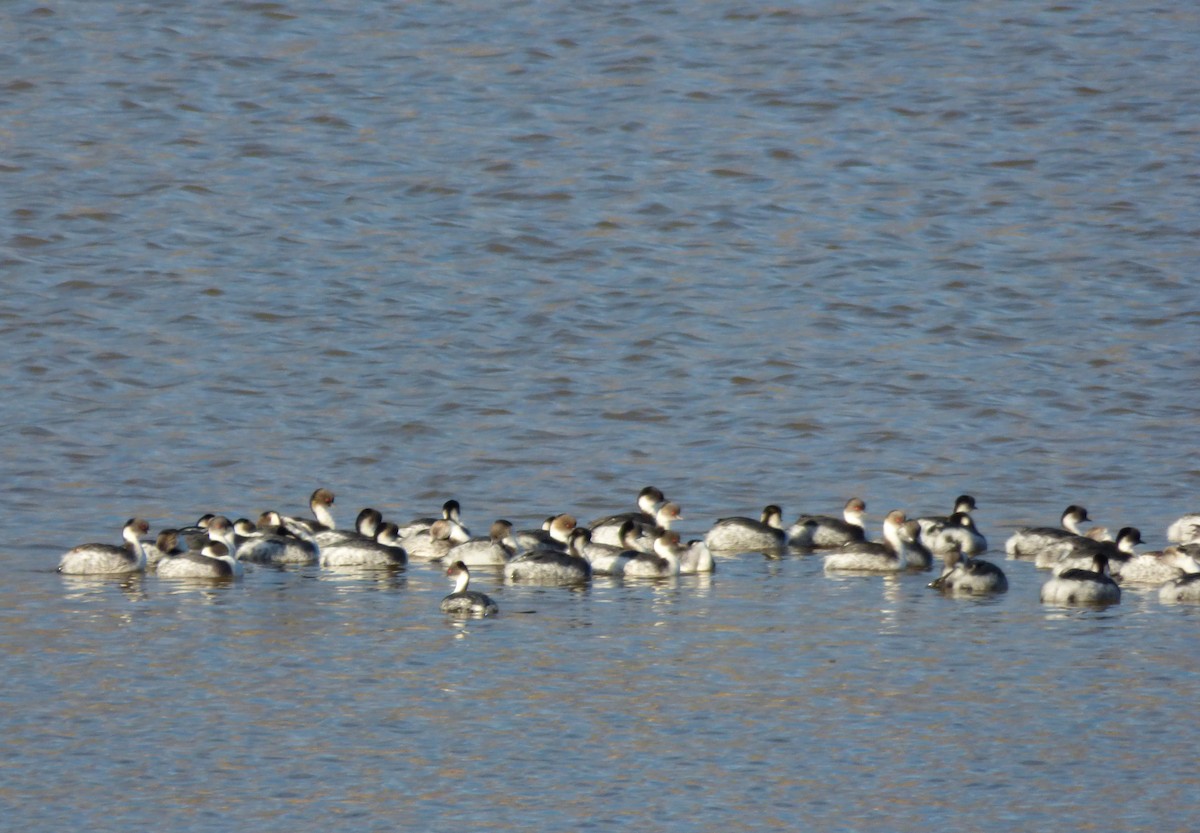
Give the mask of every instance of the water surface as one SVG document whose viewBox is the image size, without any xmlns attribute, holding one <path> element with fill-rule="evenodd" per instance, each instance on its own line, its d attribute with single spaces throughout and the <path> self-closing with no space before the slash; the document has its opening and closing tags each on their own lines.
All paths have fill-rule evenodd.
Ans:
<svg viewBox="0 0 1200 833">
<path fill-rule="evenodd" d="M 498 619 L 454 624 L 436 612 L 449 582 L 426 566 L 395 575 L 256 570 L 237 586 L 180 586 L 155 579 L 67 581 L 53 572 L 59 553 L 82 540 L 112 540 L 132 514 L 164 527 L 208 512 L 300 511 L 316 485 L 333 488 L 344 524 L 365 504 L 403 520 L 459 498 L 476 532 L 500 516 L 528 526 L 559 510 L 585 518 L 625 508 L 651 482 L 683 505 L 687 536 L 725 515 L 834 510 L 859 493 L 877 523 L 890 508 L 945 512 L 957 493 L 973 493 L 994 550 L 1015 525 L 1055 522 L 1067 503 L 1083 503 L 1104 526 L 1136 525 L 1156 548 L 1170 520 L 1197 507 L 1196 228 L 1197 12 L 1116 4 L 687 5 L 223 3 L 128 6 L 11 4 L 0 63 L 4 396 L 5 584 L 1 587 L 6 816 L 23 829 L 216 828 L 237 817 L 262 830 L 446 828 L 834 829 L 1188 828 L 1194 812 L 1195 609 L 1135 590 L 1107 611 L 1043 609 L 1036 600 L 1043 573 L 1009 562 L 1010 593 L 985 602 L 940 599 L 920 577 L 827 579 L 813 556 L 728 558 L 714 577 L 661 585 L 600 582 L 583 591 L 507 587 L 486 574 L 476 579 L 503 607 Z"/>
</svg>

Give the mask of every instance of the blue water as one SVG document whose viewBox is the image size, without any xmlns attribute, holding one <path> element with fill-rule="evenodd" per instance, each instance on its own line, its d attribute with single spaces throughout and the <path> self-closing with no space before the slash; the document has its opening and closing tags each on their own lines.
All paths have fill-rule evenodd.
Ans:
<svg viewBox="0 0 1200 833">
<path fill-rule="evenodd" d="M 1054 523 L 1067 503 L 1083 503 L 1101 526 L 1139 526 L 1149 548 L 1161 548 L 1167 523 L 1197 506 L 1196 228 L 1200 16 L 1192 9 L 1017 3 L 1000 4 L 568 5 L 265 3 L 9 6 L 0 54 L 1 332 L 6 353 L 0 476 L 7 485 L 0 601 L 4 818 L 20 829 L 225 828 L 231 818 L 260 830 L 638 827 L 645 830 L 1023 828 L 1188 829 L 1194 810 L 1195 609 L 1134 589 L 1107 611 L 1043 609 L 1036 597 L 1045 573 L 1008 561 L 1009 594 L 983 602 L 940 599 L 922 577 L 827 579 L 814 556 L 725 558 L 714 576 L 665 585 L 598 582 L 582 592 L 509 586 L 485 573 L 475 581 L 502 605 L 499 618 L 461 625 L 436 612 L 450 583 L 431 566 L 395 575 L 254 570 L 237 586 L 178 586 L 155 578 L 71 582 L 52 572 L 62 551 L 85 540 L 115 540 L 128 516 L 176 526 L 209 511 L 254 517 L 268 507 L 296 513 L 319 484 L 334 489 L 341 523 L 369 504 L 402 521 L 457 497 L 474 532 L 501 516 L 527 527 L 560 510 L 586 518 L 625 508 L 651 482 L 684 507 L 683 534 L 698 537 L 716 518 L 779 503 L 787 514 L 836 511 L 851 494 L 866 498 L 873 528 L 890 508 L 945 512 L 957 493 L 975 494 L 994 559 L 1012 527 Z"/>
</svg>

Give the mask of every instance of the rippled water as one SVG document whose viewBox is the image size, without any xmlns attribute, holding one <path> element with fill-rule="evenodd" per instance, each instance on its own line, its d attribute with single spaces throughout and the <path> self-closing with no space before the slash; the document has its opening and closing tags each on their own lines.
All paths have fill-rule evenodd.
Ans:
<svg viewBox="0 0 1200 833">
<path fill-rule="evenodd" d="M 4 585 L 0 590 L 6 819 L 23 829 L 213 828 L 235 818 L 262 830 L 504 828 L 759 829 L 780 826 L 883 830 L 1080 828 L 1186 830 L 1195 811 L 1196 609 L 1135 590 L 1107 611 L 1046 610 L 1035 601 L 1043 573 L 1009 561 L 1010 593 L 983 603 L 941 599 L 923 578 L 831 580 L 811 556 L 730 558 L 715 576 L 665 586 L 598 582 L 584 592 L 516 587 L 478 576 L 503 607 L 498 619 L 455 625 L 436 612 L 449 583 L 430 567 L 390 576 L 257 569 L 238 586 L 177 586 L 159 580 L 65 581 L 52 570 L 61 551 L 84 540 L 115 539 L 131 514 L 163 527 L 209 512 L 297 511 L 317 484 L 335 489 L 342 522 L 368 503 L 401 520 L 458 497 L 477 532 L 498 516 L 527 526 L 564 509 L 585 517 L 623 508 L 650 482 L 684 505 L 684 534 L 775 501 L 791 516 L 865 496 L 875 524 L 889 508 L 945 511 L 956 493 L 972 492 L 994 548 L 1020 523 L 1050 523 L 1073 501 L 1108 526 L 1136 525 L 1156 548 L 1170 520 L 1197 507 L 1197 164 L 1200 12 L 1116 4 L 548 4 L 156 3 L 135 5 L 10 3 L 0 56 L 1 332 L 6 351 Z"/>
</svg>

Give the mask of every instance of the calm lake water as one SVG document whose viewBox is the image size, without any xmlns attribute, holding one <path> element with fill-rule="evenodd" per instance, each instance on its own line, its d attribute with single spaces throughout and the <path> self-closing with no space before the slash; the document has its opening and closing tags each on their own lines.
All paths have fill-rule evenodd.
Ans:
<svg viewBox="0 0 1200 833">
<path fill-rule="evenodd" d="M 583 590 L 511 586 L 482 570 L 475 581 L 502 606 L 498 618 L 454 623 L 437 612 L 450 582 L 425 564 L 395 574 L 255 569 L 236 585 L 65 579 L 53 571 L 60 553 L 81 541 L 116 540 L 128 516 L 176 526 L 209 511 L 252 516 L 269 507 L 299 514 L 315 486 L 333 488 L 343 525 L 368 504 L 401 521 L 458 498 L 475 533 L 500 516 L 527 527 L 560 510 L 586 518 L 631 507 L 638 489 L 654 483 L 683 506 L 685 537 L 774 501 L 790 518 L 865 497 L 873 529 L 889 509 L 944 513 L 957 493 L 975 494 L 994 560 L 1014 526 L 1055 523 L 1067 503 L 1082 503 L 1103 526 L 1137 525 L 1154 549 L 1175 517 L 1200 508 L 1196 255 L 1200 241 L 1200 8 L 1112 3 L 798 4 L 172 3 L 7 3 L 0 66 L 4 384 L 2 477 L 7 504 L 0 593 L 0 807 L 13 830 L 518 830 L 1192 830 L 1200 808 L 1195 703 L 1200 691 L 1200 606 L 1162 606 L 1153 590 L 1127 590 L 1121 605 L 1097 611 L 1042 607 L 1034 565 L 1004 561 L 1011 591 L 988 601 L 944 599 L 925 587 L 930 576 L 828 578 L 813 555 L 726 557 L 715 575 L 664 584 L 600 581 Z"/>
</svg>

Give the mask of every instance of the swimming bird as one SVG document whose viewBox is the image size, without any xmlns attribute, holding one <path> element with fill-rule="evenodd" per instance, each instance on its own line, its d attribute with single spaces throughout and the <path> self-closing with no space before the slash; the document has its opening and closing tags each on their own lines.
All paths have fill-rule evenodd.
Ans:
<svg viewBox="0 0 1200 833">
<path fill-rule="evenodd" d="M 977 502 L 973 496 L 966 494 L 961 494 L 955 500 L 950 515 L 940 516 L 924 516 L 916 518 L 924 534 L 927 529 L 940 525 L 945 525 L 949 520 L 951 515 L 959 513 L 971 514 L 977 507 Z"/>
<path fill-rule="evenodd" d="M 921 543 L 936 555 L 942 555 L 955 550 L 970 555 L 986 552 L 987 548 L 987 540 L 978 530 L 971 515 L 963 512 L 956 512 L 943 520 L 925 524 L 930 519 L 918 519 L 918 523 L 921 527 Z"/>
<path fill-rule="evenodd" d="M 960 595 L 984 595 L 1006 592 L 1008 588 L 1008 581 L 1003 571 L 996 565 L 990 562 L 972 558 L 964 558 L 959 548 L 946 552 L 943 573 L 927 586 L 949 594 Z"/>
<path fill-rule="evenodd" d="M 504 566 L 504 574 L 506 579 L 513 582 L 523 582 L 539 584 L 579 584 L 588 581 L 592 575 L 591 565 L 585 558 L 555 549 L 535 549 L 518 554 Z"/>
<path fill-rule="evenodd" d="M 178 536 L 189 549 L 200 549 L 209 539 L 207 533 L 207 526 L 214 514 L 205 512 L 194 524 L 182 526 L 177 529 Z"/>
<path fill-rule="evenodd" d="M 432 561 L 442 559 L 449 551 L 453 545 L 470 540 L 470 536 L 462 526 L 451 520 L 438 518 L 428 529 L 403 537 L 398 537 L 398 531 L 387 525 L 381 532 L 385 537 L 380 539 L 389 543 L 402 546 L 406 551 L 409 559 L 415 561 Z"/>
<path fill-rule="evenodd" d="M 401 567 L 407 564 L 408 554 L 404 546 L 394 541 L 383 541 L 376 537 L 364 536 L 354 539 L 347 539 L 337 543 L 320 547 L 320 565 L 327 567 L 345 567 L 386 568 Z"/>
<path fill-rule="evenodd" d="M 656 510 L 667 501 L 662 491 L 652 486 L 646 486 L 639 492 L 636 503 L 638 507 L 638 511 L 618 513 L 595 519 L 587 525 L 591 532 L 591 540 L 597 543 L 607 543 L 611 545 L 618 545 L 616 538 L 622 525 L 631 520 L 643 523 L 654 523 Z"/>
<path fill-rule="evenodd" d="M 864 524 L 866 505 L 862 498 L 852 497 L 846 502 L 842 518 L 826 515 L 801 515 L 795 523 L 787 530 L 788 540 L 794 546 L 819 549 L 840 547 L 844 544 L 866 540 Z"/>
<path fill-rule="evenodd" d="M 679 547 L 679 571 L 681 575 L 711 573 L 715 571 L 715 561 L 709 546 L 702 540 L 691 540 Z"/>
<path fill-rule="evenodd" d="M 1183 601 L 1195 602 L 1200 600 L 1200 573 L 1190 573 L 1179 578 L 1166 582 L 1159 590 L 1160 601 L 1168 603 Z"/>
<path fill-rule="evenodd" d="M 1190 513 L 1184 515 L 1169 525 L 1166 536 L 1168 542 L 1188 544 L 1200 542 L 1200 513 Z"/>
<path fill-rule="evenodd" d="M 399 534 L 402 538 L 426 531 L 440 518 L 430 517 L 420 517 L 412 520 L 405 524 L 399 525 Z M 440 520 L 448 520 L 466 530 L 461 521 L 461 505 L 456 499 L 449 499 L 443 503 L 441 516 Z"/>
<path fill-rule="evenodd" d="M 235 533 L 239 532 L 236 555 L 239 560 L 257 563 L 280 565 L 287 564 L 311 564 L 319 561 L 320 547 L 313 534 L 307 527 L 284 518 L 276 511 L 269 510 L 260 514 L 259 518 L 253 529 L 239 530 L 235 523 Z"/>
<path fill-rule="evenodd" d="M 222 515 L 215 515 L 209 521 L 206 528 L 209 541 L 222 543 L 230 553 L 236 554 L 238 550 L 236 535 L 233 525 L 228 518 Z"/>
<path fill-rule="evenodd" d="M 892 573 L 912 568 L 927 569 L 932 562 L 928 552 L 919 543 L 919 525 L 914 521 L 907 521 L 903 510 L 892 510 L 885 518 L 883 525 L 883 542 L 856 541 L 847 543 L 827 554 L 824 559 L 824 570 L 829 571 L 844 571 Z"/>
<path fill-rule="evenodd" d="M 482 616 L 486 616 L 498 613 L 498 605 L 486 594 L 468 589 L 470 575 L 467 566 L 461 561 L 456 561 L 447 568 L 446 575 L 455 580 L 455 591 L 443 598 L 440 608 L 442 612 L 449 614 Z"/>
<path fill-rule="evenodd" d="M 587 559 L 591 567 L 593 575 L 623 575 L 626 564 L 638 555 L 636 551 L 612 545 L 597 543 L 592 540 L 591 530 L 584 527 L 577 527 L 571 531 L 568 541 L 568 553 Z M 632 527 L 633 521 L 628 519 L 624 525 Z"/>
<path fill-rule="evenodd" d="M 770 504 L 763 509 L 759 519 L 738 516 L 719 519 L 705 534 L 704 542 L 710 550 L 749 552 L 778 551 L 787 545 L 788 537 L 782 526 L 782 510 L 778 505 Z"/>
<path fill-rule="evenodd" d="M 335 502 L 335 495 L 331 490 L 322 487 L 317 489 L 310 495 L 309 505 L 313 518 L 305 518 L 298 516 L 288 516 L 287 520 L 304 527 L 314 534 L 321 531 L 332 530 L 337 526 L 332 514 L 332 507 Z"/>
<path fill-rule="evenodd" d="M 547 517 L 543 523 L 541 529 L 531 529 L 521 530 L 513 533 L 514 539 L 518 553 L 539 549 L 558 549 L 565 552 L 570 534 L 577 526 L 577 520 L 570 514 L 563 513 Z"/>
<path fill-rule="evenodd" d="M 147 569 L 155 567 L 165 557 L 186 553 L 190 549 L 180 535 L 178 530 L 173 528 L 161 529 L 153 544 L 142 543 L 146 553 Z"/>
<path fill-rule="evenodd" d="M 1200 562 L 1190 553 L 1185 545 L 1170 545 L 1160 551 L 1145 552 L 1134 554 L 1122 563 L 1114 563 L 1110 564 L 1115 579 L 1121 584 L 1148 584 L 1159 585 L 1196 573 L 1200 573 Z"/>
<path fill-rule="evenodd" d="M 1074 568 L 1089 569 L 1095 555 L 1102 552 L 1107 558 L 1110 571 L 1115 575 L 1119 570 L 1119 565 L 1128 560 L 1135 554 L 1135 546 L 1142 543 L 1140 531 L 1133 527 L 1124 527 L 1118 533 L 1115 541 L 1097 540 L 1088 537 L 1076 536 L 1065 538 L 1039 551 L 1035 559 L 1035 567 L 1052 569 L 1056 572 Z"/>
<path fill-rule="evenodd" d="M 488 538 L 472 538 L 465 542 L 452 546 L 441 560 L 450 564 L 460 561 L 468 567 L 481 566 L 502 566 L 516 554 L 517 547 L 510 520 L 498 519 L 491 524 Z"/>
<path fill-rule="evenodd" d="M 1114 604 L 1120 602 L 1121 592 L 1120 587 L 1107 575 L 1108 557 L 1099 552 L 1094 557 L 1091 570 L 1077 568 L 1066 570 L 1054 576 L 1043 585 L 1040 592 L 1040 599 L 1043 603 L 1066 604 Z"/>
<path fill-rule="evenodd" d="M 623 573 L 624 577 L 643 578 L 665 578 L 679 575 L 680 569 L 680 537 L 677 531 L 663 530 L 657 537 L 654 544 L 654 552 L 650 553 L 639 552 L 625 564 Z"/>
<path fill-rule="evenodd" d="M 644 552 L 653 552 L 655 542 L 661 533 L 670 530 L 673 523 L 683 518 L 680 506 L 676 503 L 668 501 L 659 506 L 655 513 L 653 522 L 646 522 L 630 518 L 629 526 L 623 525 L 616 534 L 625 536 L 620 540 L 614 540 L 612 535 L 606 534 L 598 538 L 593 530 L 593 541 L 635 549 Z M 605 527 L 606 533 L 612 527 Z"/>
<path fill-rule="evenodd" d="M 1091 520 L 1084 507 L 1074 504 L 1067 507 L 1061 515 L 1061 528 L 1045 527 L 1026 527 L 1017 530 L 1007 539 L 1005 547 L 1009 559 L 1034 558 L 1042 550 L 1071 537 L 1083 537 L 1079 524 Z"/>
<path fill-rule="evenodd" d="M 319 548 L 319 563 L 326 567 L 352 567 L 375 568 L 402 567 L 408 562 L 408 553 L 403 545 L 393 541 L 383 542 L 377 538 L 383 524 L 382 513 L 370 507 L 362 509 L 357 517 L 355 530 L 327 530 L 314 533 L 313 537 Z"/>
<path fill-rule="evenodd" d="M 123 546 L 100 543 L 90 543 L 76 546 L 61 556 L 57 571 L 62 574 L 83 575 L 123 574 L 144 571 L 146 564 L 146 552 L 140 536 L 149 533 L 149 524 L 141 518 L 130 518 L 122 528 Z"/>
<path fill-rule="evenodd" d="M 232 555 L 224 543 L 210 540 L 200 551 L 191 550 L 165 557 L 159 563 L 157 573 L 162 578 L 241 578 L 244 571 L 242 564 Z"/>
</svg>

